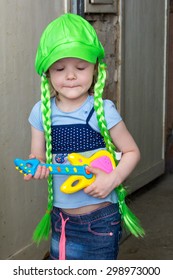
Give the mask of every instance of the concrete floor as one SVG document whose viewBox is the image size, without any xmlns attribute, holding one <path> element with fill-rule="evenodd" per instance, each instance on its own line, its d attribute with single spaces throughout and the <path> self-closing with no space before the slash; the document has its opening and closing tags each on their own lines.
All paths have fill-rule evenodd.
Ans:
<svg viewBox="0 0 173 280">
<path fill-rule="evenodd" d="M 151 183 L 134 193 L 129 197 L 130 201 L 129 205 L 131 210 L 135 213 L 140 220 L 145 230 L 146 234 L 145 238 L 136 238 L 130 235 L 121 243 L 120 248 L 119 256 L 118 260 L 173 260 L 173 174 L 165 174 L 155 180 Z"/>
</svg>

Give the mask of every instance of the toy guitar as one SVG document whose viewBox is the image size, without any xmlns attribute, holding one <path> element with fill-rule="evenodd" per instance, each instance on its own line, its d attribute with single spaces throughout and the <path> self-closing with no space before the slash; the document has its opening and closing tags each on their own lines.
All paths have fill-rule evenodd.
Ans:
<svg viewBox="0 0 173 280">
<path fill-rule="evenodd" d="M 92 184 L 95 180 L 95 174 L 90 173 L 86 170 L 86 166 L 90 166 L 98 168 L 107 173 L 109 173 L 115 168 L 115 164 L 114 160 L 112 156 L 108 151 L 104 150 L 100 150 L 88 158 L 76 153 L 72 153 L 68 155 L 68 159 L 71 165 L 54 164 L 42 164 L 37 158 L 25 160 L 19 159 L 15 159 L 14 162 L 16 166 L 16 169 L 20 171 L 20 173 L 29 174 L 34 175 L 39 165 L 44 166 L 50 169 L 50 174 L 59 175 L 71 175 L 61 186 L 60 188 L 62 192 L 69 194 L 76 192 Z"/>
</svg>

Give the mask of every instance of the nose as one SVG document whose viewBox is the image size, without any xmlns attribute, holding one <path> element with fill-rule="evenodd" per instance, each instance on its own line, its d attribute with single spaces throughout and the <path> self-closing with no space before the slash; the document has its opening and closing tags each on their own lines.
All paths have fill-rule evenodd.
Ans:
<svg viewBox="0 0 173 280">
<path fill-rule="evenodd" d="M 75 80 L 77 78 L 76 75 L 75 71 L 73 70 L 69 70 L 67 73 L 66 78 L 69 80 Z"/>
</svg>

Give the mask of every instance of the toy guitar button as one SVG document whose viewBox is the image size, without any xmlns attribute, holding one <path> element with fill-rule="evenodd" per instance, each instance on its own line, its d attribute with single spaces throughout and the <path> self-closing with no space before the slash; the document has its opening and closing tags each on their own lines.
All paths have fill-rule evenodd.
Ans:
<svg viewBox="0 0 173 280">
<path fill-rule="evenodd" d="M 91 174 L 91 172 L 86 169 L 86 173 L 89 174 Z"/>
</svg>

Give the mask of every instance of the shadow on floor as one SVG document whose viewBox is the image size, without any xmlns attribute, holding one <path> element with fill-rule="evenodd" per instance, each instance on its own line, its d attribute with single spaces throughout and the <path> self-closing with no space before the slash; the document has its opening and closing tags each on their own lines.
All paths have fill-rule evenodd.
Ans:
<svg viewBox="0 0 173 280">
<path fill-rule="evenodd" d="M 128 197 L 130 204 L 128 203 L 131 209 L 137 216 L 140 220 L 145 230 L 146 234 L 145 238 L 135 238 L 134 236 L 130 235 L 121 243 L 120 248 L 119 256 L 119 260 L 173 260 L 173 174 L 165 174 L 163 175 L 144 187 L 140 189 Z"/>
</svg>

